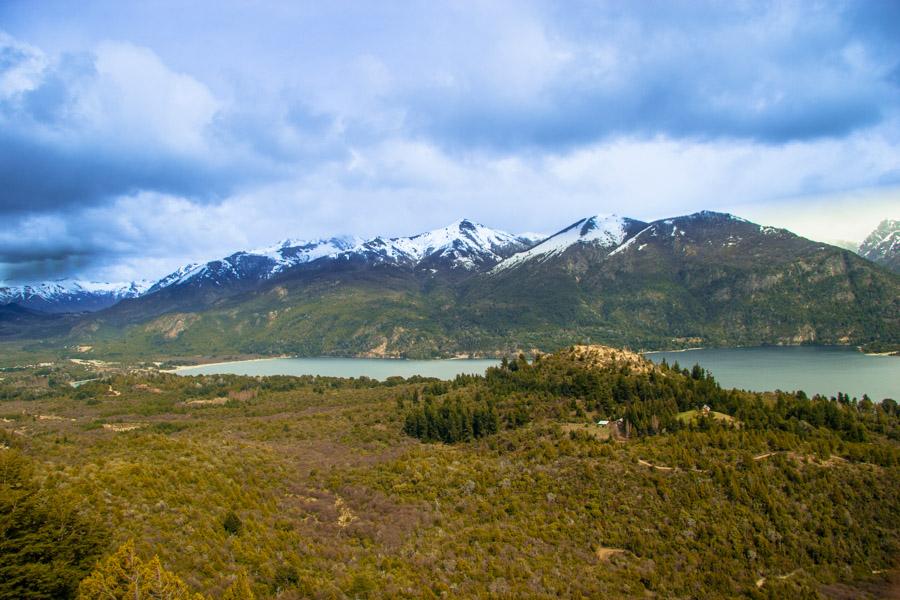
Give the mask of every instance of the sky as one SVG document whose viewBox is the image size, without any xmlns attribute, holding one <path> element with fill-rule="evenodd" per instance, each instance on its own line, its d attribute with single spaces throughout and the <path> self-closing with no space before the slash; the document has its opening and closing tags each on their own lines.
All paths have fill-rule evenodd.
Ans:
<svg viewBox="0 0 900 600">
<path fill-rule="evenodd" d="M 707 209 L 724 211 L 824 241 L 859 241 L 883 219 L 900 217 L 900 2 L 622 1 L 279 2 L 222 0 L 216 2 L 0 0 L 0 281 L 15 283 L 69 277 L 114 281 L 161 277 L 187 262 L 207 260 L 288 238 L 312 239 L 342 234 L 402 236 L 434 229 L 464 217 L 507 231 L 552 233 L 587 215 L 611 213 L 649 221 Z"/>
</svg>

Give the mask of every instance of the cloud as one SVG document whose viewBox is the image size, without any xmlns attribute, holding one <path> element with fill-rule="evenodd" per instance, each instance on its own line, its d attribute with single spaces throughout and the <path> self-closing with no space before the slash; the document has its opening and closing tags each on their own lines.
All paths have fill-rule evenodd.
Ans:
<svg viewBox="0 0 900 600">
<path fill-rule="evenodd" d="M 211 5 L 164 0 L 140 6 L 103 0 L 78 4 L 48 0 L 38 15 L 30 3 L 0 3 L 0 20 L 16 38 L 0 32 L 0 278 L 76 274 L 113 278 L 162 275 L 188 260 L 204 260 L 285 237 L 310 237 L 340 233 L 407 235 L 467 216 L 505 229 L 551 231 L 587 214 L 612 211 L 647 219 L 711 208 L 737 208 L 782 218 L 783 212 L 752 209 L 860 188 L 892 187 L 900 181 L 900 16 L 895 3 L 783 3 L 532 1 L 469 3 L 267 4 L 224 0 Z"/>
<path fill-rule="evenodd" d="M 10 213 L 62 208 L 100 203 L 122 195 L 148 189 L 188 195 L 198 199 L 218 197 L 263 171 L 261 162 L 217 144 L 215 123 L 224 108 L 205 86 L 188 76 L 170 71 L 150 50 L 123 43 L 102 43 L 93 53 L 70 53 L 52 58 L 5 35 L 0 38 L 2 73 L 0 80 L 0 189 L 4 189 L 0 211 Z"/>
<path fill-rule="evenodd" d="M 546 20 L 543 29 L 501 33 L 482 61 L 465 73 L 448 73 L 438 84 L 408 89 L 409 119 L 414 128 L 451 147 L 479 146 L 507 151 L 525 146 L 550 149 L 575 147 L 621 136 L 751 140 L 771 144 L 826 138 L 836 138 L 877 125 L 898 112 L 900 100 L 889 78 L 900 56 L 897 44 L 882 40 L 840 13 L 803 4 L 703 4 L 703 10 L 690 10 L 690 5 L 636 4 L 624 11 L 621 4 L 590 3 L 591 10 L 570 10 L 567 2 L 565 13 Z M 531 73 L 530 86 L 522 86 L 523 73 Z M 509 59 L 498 69 L 497 56 Z"/>
<path fill-rule="evenodd" d="M 357 149 L 352 156 L 319 165 L 292 178 L 232 194 L 213 204 L 202 204 L 185 197 L 155 192 L 142 192 L 117 198 L 115 202 L 11 219 L 0 230 L 0 279 L 40 279 L 77 273 L 90 278 L 112 280 L 163 276 L 186 262 L 211 260 L 242 249 L 264 246 L 285 238 L 315 238 L 341 234 L 401 236 L 439 227 L 464 216 L 507 231 L 555 231 L 584 216 L 609 212 L 649 220 L 707 209 L 725 210 L 773 225 L 787 226 L 807 235 L 835 232 L 827 239 L 854 239 L 870 222 L 891 215 L 882 213 L 897 201 L 896 186 L 864 197 L 847 194 L 847 202 L 816 204 L 816 197 L 868 187 L 872 181 L 892 176 L 900 150 L 898 139 L 861 133 L 844 140 L 817 140 L 778 146 L 749 142 L 625 138 L 552 154 L 500 156 L 487 152 L 458 156 L 426 142 L 399 138 Z M 815 225 L 803 223 L 815 214 Z"/>
</svg>

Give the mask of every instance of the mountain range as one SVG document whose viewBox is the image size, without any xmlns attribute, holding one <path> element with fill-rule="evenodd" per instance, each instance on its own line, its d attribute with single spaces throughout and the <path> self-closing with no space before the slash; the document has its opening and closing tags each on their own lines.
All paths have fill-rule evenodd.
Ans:
<svg viewBox="0 0 900 600">
<path fill-rule="evenodd" d="M 187 265 L 151 285 L 122 293 L 121 300 L 96 312 L 41 321 L 39 313 L 10 310 L 0 316 L 0 337 L 48 337 L 51 328 L 65 345 L 91 346 L 96 354 L 165 356 L 263 354 L 398 356 L 494 355 L 521 349 L 549 350 L 577 342 L 598 342 L 646 348 L 796 343 L 893 344 L 900 342 L 900 276 L 845 250 L 726 214 L 707 212 L 649 222 L 610 215 L 586 217 L 550 236 L 512 235 L 463 219 L 441 229 L 406 238 L 291 240 L 202 264 Z"/>
<path fill-rule="evenodd" d="M 151 288 L 151 282 L 145 281 L 118 283 L 103 283 L 68 279 L 20 286 L 0 287 L 0 305 L 16 304 L 21 307 L 52 314 L 61 313 L 98 311 L 113 305 L 123 299 L 140 297 Z"/>
</svg>

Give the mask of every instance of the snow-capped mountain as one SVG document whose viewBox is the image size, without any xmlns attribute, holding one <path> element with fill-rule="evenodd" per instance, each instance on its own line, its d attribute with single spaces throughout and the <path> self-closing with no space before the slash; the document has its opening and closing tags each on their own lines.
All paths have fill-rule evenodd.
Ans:
<svg viewBox="0 0 900 600">
<path fill-rule="evenodd" d="M 340 264 L 353 263 L 372 265 L 384 264 L 411 269 L 475 271 L 490 267 L 517 252 L 528 249 L 544 236 L 537 234 L 514 235 L 462 219 L 446 227 L 409 237 L 363 239 L 349 236 L 312 240 L 287 239 L 270 246 L 235 253 L 223 258 L 204 263 L 189 263 L 155 282 L 115 283 L 99 283 L 76 280 L 63 280 L 23 286 L 0 288 L 0 304 L 15 304 L 45 312 L 76 312 L 102 310 L 124 299 L 154 294 L 163 290 L 183 287 L 230 292 L 248 289 L 293 269 L 310 264 L 323 265 L 330 261 Z"/>
<path fill-rule="evenodd" d="M 241 251 L 224 258 L 206 263 L 192 263 L 184 266 L 156 282 L 146 293 L 153 293 L 168 287 L 189 284 L 199 286 L 221 286 L 231 282 L 251 283 L 269 279 L 290 268 L 326 257 L 332 257 L 358 245 L 362 240 L 352 237 L 335 237 L 335 238 L 315 240 L 285 240 L 274 245 L 247 251 Z"/>
<path fill-rule="evenodd" d="M 516 235 L 486 227 L 464 218 L 443 228 L 413 236 L 387 239 L 380 237 L 368 241 L 344 253 L 341 257 L 361 256 L 371 263 L 379 264 L 383 263 L 421 268 L 439 269 L 443 267 L 454 269 L 474 270 L 492 266 L 505 258 L 532 246 L 536 240 L 523 235 Z"/>
<path fill-rule="evenodd" d="M 532 261 L 540 262 L 563 253 L 574 245 L 585 244 L 612 251 L 618 247 L 627 239 L 647 226 L 646 223 L 613 215 L 597 215 L 581 219 L 529 249 L 511 256 L 494 267 L 494 271 L 502 271 Z"/>
<path fill-rule="evenodd" d="M 415 236 L 371 239 L 339 238 L 309 241 L 289 240 L 201 264 L 184 265 L 141 294 L 141 285 L 120 294 L 113 285 L 80 284 L 79 292 L 133 297 L 94 315 L 63 316 L 41 314 L 15 304 L 0 306 L 0 336 L 30 336 L 30 340 L 71 331 L 92 346 L 118 333 L 149 353 L 205 353 L 214 339 L 217 351 L 325 354 L 403 355 L 428 356 L 500 349 L 529 343 L 548 332 L 561 332 L 552 344 L 585 337 L 637 344 L 682 344 L 837 343 L 896 340 L 890 317 L 900 296 L 897 276 L 850 252 L 724 213 L 705 211 L 646 223 L 613 215 L 587 217 L 548 237 L 508 234 L 465 220 Z M 75 287 L 56 282 L 42 287 L 45 301 Z M 874 248 L 894 248 L 893 228 L 877 238 Z"/>
<path fill-rule="evenodd" d="M 710 250 L 716 250 L 710 247 L 739 249 L 744 240 L 760 235 L 774 243 L 789 232 L 776 228 L 754 224 L 744 219 L 730 214 L 711 211 L 702 211 L 692 214 L 648 223 L 615 215 L 600 215 L 583 218 L 525 251 L 515 254 L 496 265 L 490 272 L 496 274 L 528 264 L 535 265 L 552 262 L 560 256 L 574 257 L 581 254 L 580 250 L 587 250 L 591 252 L 588 262 L 624 255 L 633 251 L 641 252 L 651 243 L 663 241 L 667 245 L 700 244 Z"/>
<path fill-rule="evenodd" d="M 110 306 L 123 299 L 138 297 L 149 289 L 151 282 L 145 281 L 118 283 L 103 283 L 69 279 L 17 286 L 0 287 L 0 304 L 15 304 L 35 310 L 52 313 L 96 311 Z"/>
<path fill-rule="evenodd" d="M 659 241 L 671 247 L 693 244 L 692 253 L 713 246 L 740 251 L 746 239 L 760 234 L 774 244 L 783 231 L 757 225 L 730 215 L 704 211 L 696 214 L 648 223 L 614 215 L 597 215 L 581 219 L 549 237 L 538 234 L 512 234 L 463 219 L 442 228 L 408 237 L 362 239 L 354 237 L 338 237 L 314 240 L 287 239 L 270 246 L 239 252 L 210 262 L 187 264 L 154 283 L 102 284 L 71 280 L 14 288 L 0 288 L 0 304 L 15 304 L 46 312 L 72 312 L 101 310 L 125 299 L 153 296 L 161 308 L 171 303 L 191 310 L 225 297 L 258 289 L 264 282 L 281 278 L 307 277 L 337 271 L 346 273 L 364 271 L 372 267 L 391 267 L 419 276 L 452 275 L 454 280 L 482 273 L 498 274 L 525 265 L 552 265 L 560 257 L 564 265 L 580 268 L 599 261 L 626 259 L 634 252 L 650 252 Z M 872 235 L 872 252 L 897 253 L 896 221 L 883 224 L 881 233 Z"/>
<path fill-rule="evenodd" d="M 858 252 L 861 256 L 888 268 L 896 272 L 900 272 L 900 220 L 884 220 L 879 225 L 859 246 Z"/>
<path fill-rule="evenodd" d="M 339 237 L 311 241 L 299 240 L 286 240 L 274 245 L 254 250 L 238 252 L 228 257 L 203 264 L 188 264 L 160 280 L 149 289 L 148 295 L 166 288 L 188 285 L 204 288 L 215 288 L 237 283 L 243 286 L 273 278 L 295 268 L 314 263 L 318 266 L 330 261 L 340 264 L 355 262 L 371 265 L 388 265 L 413 269 L 454 270 L 472 271 L 490 267 L 517 252 L 528 249 L 537 241 L 527 235 L 516 235 L 486 227 L 464 218 L 443 228 L 408 237 L 386 238 L 380 236 L 366 241 L 353 237 Z"/>
</svg>

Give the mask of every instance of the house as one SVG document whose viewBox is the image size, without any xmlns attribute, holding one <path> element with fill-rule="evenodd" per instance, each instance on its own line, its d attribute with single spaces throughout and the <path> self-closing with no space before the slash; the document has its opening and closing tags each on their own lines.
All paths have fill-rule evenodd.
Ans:
<svg viewBox="0 0 900 600">
<path fill-rule="evenodd" d="M 608 426 L 610 422 L 609 420 L 599 420 L 595 423 L 599 426 Z"/>
<path fill-rule="evenodd" d="M 701 412 L 703 416 L 709 416 L 711 409 L 708 405 L 703 405 Z"/>
</svg>

